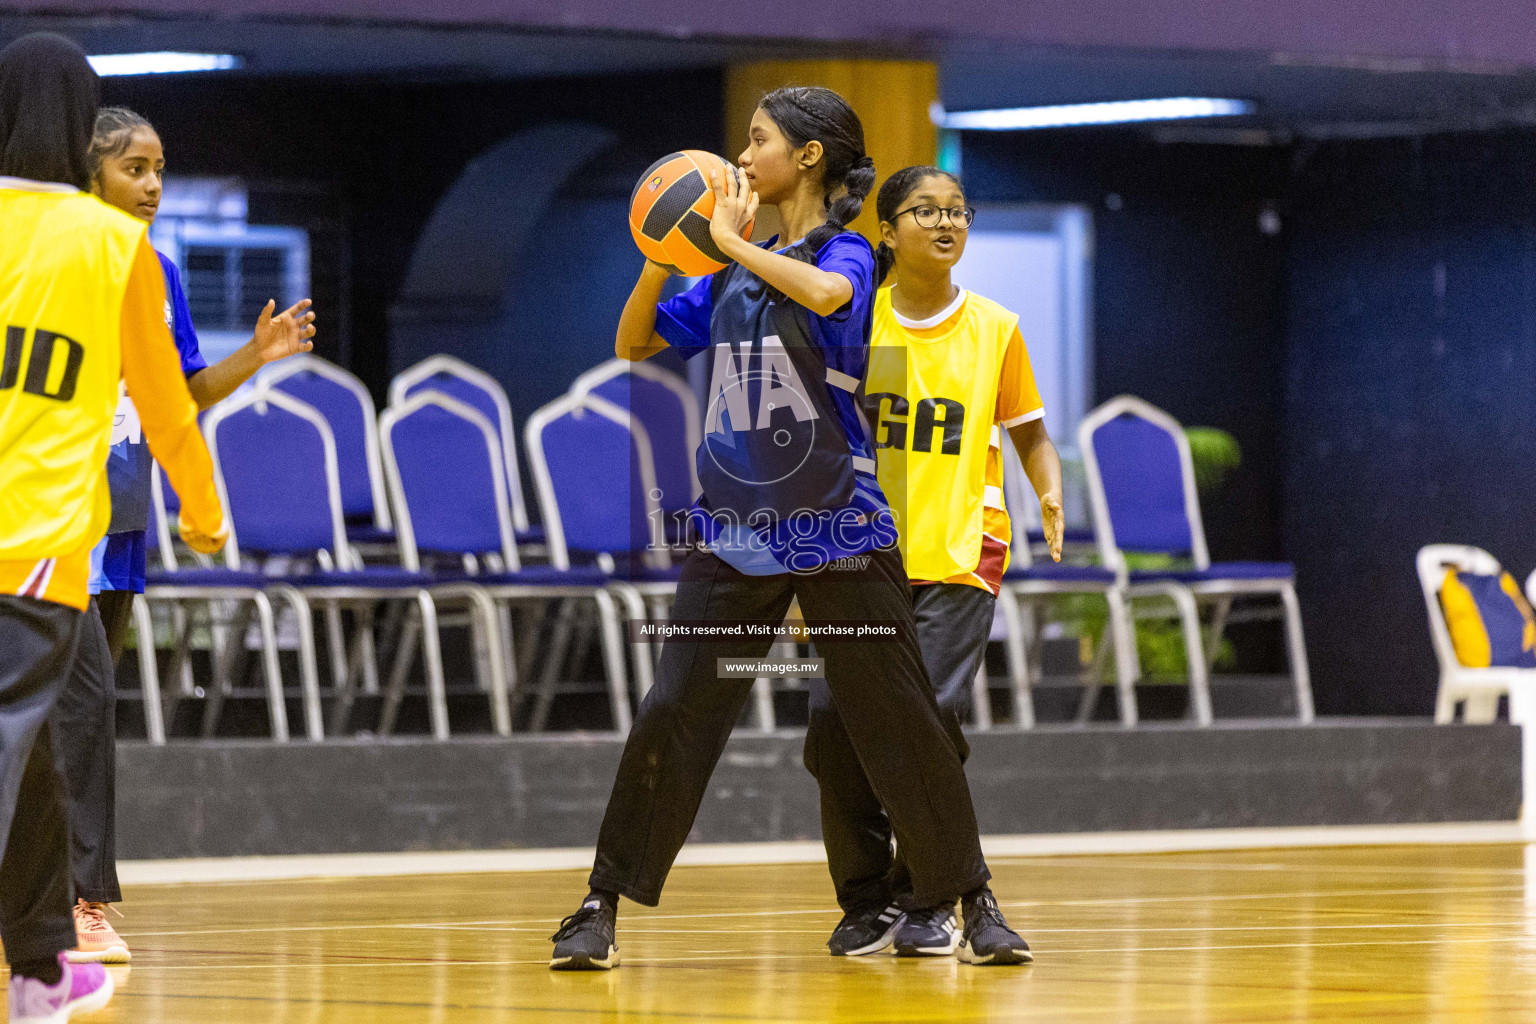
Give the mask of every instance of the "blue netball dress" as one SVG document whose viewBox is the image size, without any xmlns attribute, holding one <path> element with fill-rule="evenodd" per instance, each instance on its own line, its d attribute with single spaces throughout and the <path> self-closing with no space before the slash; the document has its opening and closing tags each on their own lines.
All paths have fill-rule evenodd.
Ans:
<svg viewBox="0 0 1536 1024">
<path fill-rule="evenodd" d="M 145 535 L 151 491 L 152 456 L 141 432 L 133 402 L 124 395 L 118 403 L 107 467 L 113 514 L 107 535 L 92 552 L 89 591 L 94 594 L 109 590 L 143 593 L 147 563 Z M 175 263 L 157 252 L 164 272 L 167 298 L 164 318 L 175 340 L 184 375 L 190 377 L 208 366 L 201 354 L 189 307 Z"/>
<path fill-rule="evenodd" d="M 735 263 L 658 306 L 656 330 L 685 360 L 707 352 L 707 387 L 702 441 L 695 456 L 702 493 L 689 518 L 693 533 L 716 555 L 743 573 L 759 575 L 809 571 L 832 561 L 897 543 L 897 531 L 876 478 L 874 450 L 855 396 L 865 371 L 874 292 L 874 257 L 867 241 L 846 231 L 827 241 L 816 255 L 819 269 L 844 275 L 854 287 L 850 301 L 830 316 L 820 316 L 773 292 L 761 278 Z"/>
</svg>

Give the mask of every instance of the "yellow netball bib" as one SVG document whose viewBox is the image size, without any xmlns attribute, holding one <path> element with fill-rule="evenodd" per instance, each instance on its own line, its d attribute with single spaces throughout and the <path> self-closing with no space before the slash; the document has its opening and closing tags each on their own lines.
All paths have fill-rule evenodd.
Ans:
<svg viewBox="0 0 1536 1024">
<path fill-rule="evenodd" d="M 1005 566 L 1009 528 L 1001 490 L 1000 419 L 1011 425 L 1041 416 L 1040 400 L 1018 332 L 1018 317 L 992 301 L 962 290 L 951 307 L 925 322 L 909 321 L 894 311 L 891 288 L 880 290 L 874 306 L 870 361 L 865 383 L 866 402 L 877 451 L 878 479 L 896 517 L 908 576 L 913 580 L 948 581 L 964 575 L 970 583 L 983 559 L 983 542 L 989 535 Z M 995 589 L 978 577 L 974 585 Z M 1010 344 L 1019 346 L 1010 359 Z"/>
<path fill-rule="evenodd" d="M 69 556 L 93 545 L 106 530 L 111 511 L 104 470 L 114 411 L 119 396 L 121 321 L 124 293 L 146 225 L 69 187 L 0 177 L 0 353 L 0 563 Z"/>
</svg>

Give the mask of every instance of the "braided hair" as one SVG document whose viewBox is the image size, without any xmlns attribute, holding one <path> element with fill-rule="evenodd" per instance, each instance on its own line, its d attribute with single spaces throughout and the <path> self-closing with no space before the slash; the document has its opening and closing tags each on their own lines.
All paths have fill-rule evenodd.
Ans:
<svg viewBox="0 0 1536 1024">
<path fill-rule="evenodd" d="M 877 196 L 876 210 L 879 222 L 892 224 L 902 205 L 925 177 L 944 177 L 963 189 L 959 180 L 954 174 L 934 166 L 916 165 L 903 168 L 892 175 L 884 182 Z M 877 288 L 885 280 L 894 265 L 895 259 L 894 251 L 882 239 L 875 251 Z"/>
<path fill-rule="evenodd" d="M 153 127 L 147 119 L 125 107 L 104 107 L 97 113 L 89 155 L 92 181 L 100 176 L 105 161 L 109 158 L 119 156 L 127 150 L 135 132 L 142 129 L 154 132 Z"/>
<path fill-rule="evenodd" d="M 819 87 L 784 87 L 765 94 L 759 105 L 795 149 L 801 148 L 814 139 L 821 143 L 827 220 L 784 254 L 814 264 L 817 252 L 859 215 L 875 180 L 874 161 L 866 154 L 863 124 L 845 99 L 832 90 Z"/>
</svg>

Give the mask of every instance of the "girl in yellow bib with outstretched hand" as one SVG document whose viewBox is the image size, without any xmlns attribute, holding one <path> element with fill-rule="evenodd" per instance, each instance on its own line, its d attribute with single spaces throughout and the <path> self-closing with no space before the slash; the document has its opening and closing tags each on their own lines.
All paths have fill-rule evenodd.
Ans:
<svg viewBox="0 0 1536 1024">
<path fill-rule="evenodd" d="M 1007 565 L 1011 527 L 1002 494 L 1002 434 L 1013 442 L 1038 497 L 1051 556 L 1059 561 L 1063 534 L 1060 462 L 1044 426 L 1044 411 L 1015 313 L 953 284 L 950 271 L 962 256 L 973 215 L 957 178 L 933 166 L 899 170 L 883 185 L 876 199 L 882 242 L 877 252 L 877 279 L 889 280 L 875 300 L 864 404 L 877 451 L 877 477 L 895 516 L 917 622 L 919 646 L 947 731 L 963 760 L 969 751 L 960 727 L 989 636 L 995 601 Z M 910 881 L 898 849 L 893 855 L 890 828 L 829 702 L 814 688 L 805 760 L 821 786 L 822 825 L 830 868 L 845 917 L 829 943 L 835 953 L 855 955 L 877 952 L 894 944 L 900 956 L 973 955 L 950 906 L 910 911 Z M 977 917 L 1003 919 L 989 890 L 964 900 L 965 934 Z M 1029 957 L 1021 941 L 1011 955 Z"/>
</svg>

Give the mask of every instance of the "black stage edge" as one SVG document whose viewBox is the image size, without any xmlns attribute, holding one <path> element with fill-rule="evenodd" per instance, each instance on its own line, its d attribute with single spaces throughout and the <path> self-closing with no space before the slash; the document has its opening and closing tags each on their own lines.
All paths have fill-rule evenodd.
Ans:
<svg viewBox="0 0 1536 1024">
<path fill-rule="evenodd" d="M 1225 722 L 1208 729 L 1159 724 L 1126 731 L 1111 727 L 1053 728 L 973 734 L 969 771 L 983 834 L 1514 820 L 1521 800 L 1521 731 L 1507 724 L 1435 726 L 1427 721 L 1337 719 L 1306 727 L 1287 722 Z M 119 755 L 119 853 L 125 859 L 588 846 L 594 842 L 622 744 L 612 738 L 564 735 L 488 739 L 297 742 L 286 745 L 247 741 L 175 742 L 162 748 L 124 742 Z M 820 838 L 816 788 L 801 764 L 802 736 L 737 734 L 720 763 L 691 838 L 701 842 L 776 841 Z"/>
</svg>

